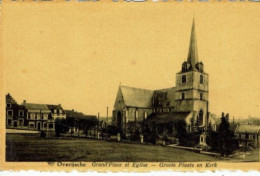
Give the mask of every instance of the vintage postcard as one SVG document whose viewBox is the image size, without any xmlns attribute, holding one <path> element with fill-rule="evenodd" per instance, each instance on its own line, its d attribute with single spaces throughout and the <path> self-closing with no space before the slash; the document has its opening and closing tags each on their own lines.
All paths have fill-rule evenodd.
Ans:
<svg viewBox="0 0 260 176">
<path fill-rule="evenodd" d="M 159 171 L 209 171 L 228 170 L 259 171 L 260 121 L 260 85 L 259 81 L 260 71 L 260 4 L 256 1 L 242 1 L 150 0 L 145 1 L 131 0 L 2 0 L 1 5 L 1 78 L 0 154 L 0 170 L 81 171 L 136 171 L 140 172 Z"/>
</svg>

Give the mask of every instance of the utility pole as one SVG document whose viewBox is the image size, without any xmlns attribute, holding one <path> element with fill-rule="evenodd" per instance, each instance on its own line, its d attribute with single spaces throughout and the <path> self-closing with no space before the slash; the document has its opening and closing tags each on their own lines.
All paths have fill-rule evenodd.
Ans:
<svg viewBox="0 0 260 176">
<path fill-rule="evenodd" d="M 100 113 L 98 111 L 98 118 L 97 131 L 97 137 L 99 140 L 99 134 L 100 136 L 99 131 L 100 127 L 99 126 L 100 124 L 99 119 Z"/>
<path fill-rule="evenodd" d="M 99 119 L 100 113 L 98 111 L 98 133 L 99 131 Z"/>
<path fill-rule="evenodd" d="M 108 123 L 108 108 L 110 107 L 107 107 L 107 113 L 106 126 L 106 141 L 107 139 L 107 135 Z"/>
</svg>

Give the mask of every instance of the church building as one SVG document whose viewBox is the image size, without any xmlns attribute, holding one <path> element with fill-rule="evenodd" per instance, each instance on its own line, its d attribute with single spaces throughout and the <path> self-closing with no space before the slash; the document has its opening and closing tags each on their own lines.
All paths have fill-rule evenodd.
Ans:
<svg viewBox="0 0 260 176">
<path fill-rule="evenodd" d="M 208 96 L 209 92 L 208 87 L 208 75 L 204 70 L 204 64 L 199 61 L 198 54 L 195 31 L 195 25 L 193 20 L 190 39 L 190 43 L 187 60 L 182 63 L 181 70 L 176 73 L 176 86 L 174 87 L 157 90 L 150 90 L 124 86 L 119 85 L 119 87 L 114 106 L 112 123 L 123 131 L 129 122 L 140 122 L 147 119 L 166 122 L 176 118 L 186 121 L 188 132 L 192 132 L 195 125 L 199 128 L 203 129 L 207 128 L 209 118 L 208 101 Z"/>
</svg>

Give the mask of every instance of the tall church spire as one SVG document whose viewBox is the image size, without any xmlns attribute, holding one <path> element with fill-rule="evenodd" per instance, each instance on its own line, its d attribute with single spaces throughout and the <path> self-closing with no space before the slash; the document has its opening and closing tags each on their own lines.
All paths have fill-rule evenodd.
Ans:
<svg viewBox="0 0 260 176">
<path fill-rule="evenodd" d="M 195 26 L 195 21 L 193 17 L 192 29 L 191 32 L 190 40 L 189 53 L 188 55 L 187 62 L 191 64 L 192 70 L 195 70 L 195 65 L 198 61 L 198 56 L 197 45 L 196 41 Z"/>
</svg>

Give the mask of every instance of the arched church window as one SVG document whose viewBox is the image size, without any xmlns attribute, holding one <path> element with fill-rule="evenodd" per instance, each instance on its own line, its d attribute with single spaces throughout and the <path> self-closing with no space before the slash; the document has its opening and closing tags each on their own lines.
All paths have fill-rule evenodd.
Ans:
<svg viewBox="0 0 260 176">
<path fill-rule="evenodd" d="M 135 114 L 136 119 L 138 119 L 138 109 L 137 111 L 136 109 Z"/>
<path fill-rule="evenodd" d="M 186 75 L 182 75 L 182 83 L 186 83 Z"/>
<path fill-rule="evenodd" d="M 147 112 L 144 112 L 144 118 L 147 119 Z"/>
<path fill-rule="evenodd" d="M 200 84 L 203 84 L 204 80 L 203 79 L 203 75 L 200 75 Z"/>
<path fill-rule="evenodd" d="M 128 123 L 129 111 L 127 109 L 125 112 L 125 122 Z"/>
<path fill-rule="evenodd" d="M 200 93 L 200 100 L 203 100 L 203 95 L 204 94 Z"/>
<path fill-rule="evenodd" d="M 117 125 L 120 129 L 122 125 L 122 115 L 120 111 L 118 111 L 117 116 Z"/>
<path fill-rule="evenodd" d="M 203 110 L 200 110 L 199 112 L 198 121 L 199 125 L 203 125 Z"/>
<path fill-rule="evenodd" d="M 185 98 L 185 93 L 182 93 L 182 100 L 186 99 Z"/>
</svg>

